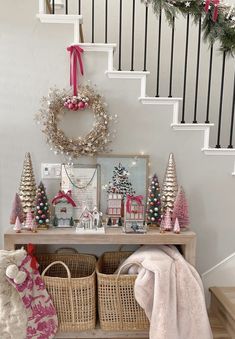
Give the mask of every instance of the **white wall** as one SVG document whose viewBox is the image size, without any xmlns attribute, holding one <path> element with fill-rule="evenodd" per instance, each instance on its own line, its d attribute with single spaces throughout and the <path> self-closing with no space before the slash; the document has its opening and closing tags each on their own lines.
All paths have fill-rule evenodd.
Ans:
<svg viewBox="0 0 235 339">
<path fill-rule="evenodd" d="M 168 107 L 144 106 L 137 101 L 140 90 L 139 83 L 135 81 L 109 80 L 103 75 L 107 65 L 106 56 L 98 52 L 94 63 L 94 56 L 88 53 L 85 57 L 86 78 L 93 80 L 104 94 L 109 105 L 109 112 L 119 114 L 119 120 L 117 137 L 112 145 L 114 153 L 137 153 L 144 151 L 151 156 L 151 172 L 156 171 L 162 181 L 168 156 L 171 151 L 175 154 L 179 182 L 184 186 L 190 205 L 191 228 L 198 234 L 198 242 L 197 259 L 199 271 L 202 273 L 235 251 L 234 204 L 235 200 L 234 196 L 235 182 L 231 174 L 233 159 L 225 157 L 205 157 L 200 151 L 203 136 L 201 132 L 175 132 L 171 130 L 172 112 Z M 27 150 L 31 152 L 37 180 L 39 180 L 40 162 L 57 162 L 61 160 L 51 152 L 46 144 L 38 126 L 34 123 L 34 115 L 40 107 L 40 98 L 47 93 L 49 88 L 55 84 L 59 87 L 68 86 L 69 76 L 69 66 L 68 57 L 65 48 L 72 40 L 72 27 L 60 25 L 43 25 L 35 17 L 37 10 L 37 1 L 23 0 L 9 0 L 1 3 L 0 22 L 0 139 L 1 144 L 0 153 L 1 164 L 0 169 L 0 210 L 1 240 L 4 230 L 8 227 L 9 215 L 13 197 L 18 188 L 24 155 Z M 50 184 L 49 191 L 51 197 L 58 188 Z"/>
</svg>

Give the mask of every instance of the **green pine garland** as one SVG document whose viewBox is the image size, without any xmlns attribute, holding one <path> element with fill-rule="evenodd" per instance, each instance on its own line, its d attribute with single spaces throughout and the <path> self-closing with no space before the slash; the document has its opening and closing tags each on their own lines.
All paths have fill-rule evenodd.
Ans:
<svg viewBox="0 0 235 339">
<path fill-rule="evenodd" d="M 205 12 L 205 1 L 197 0 L 140 0 L 147 5 L 151 3 L 153 7 L 154 12 L 158 15 L 162 9 L 164 11 L 167 19 L 171 26 L 173 23 L 173 18 L 180 14 L 184 16 L 190 14 L 193 18 L 196 24 L 201 17 L 202 19 L 202 25 L 203 35 L 204 39 L 212 44 L 218 41 L 220 45 L 220 49 L 234 56 L 235 52 L 235 6 L 233 9 L 230 5 L 221 3 L 218 8 L 218 18 L 216 22 L 213 21 L 214 4 L 212 2 L 208 13 Z"/>
</svg>

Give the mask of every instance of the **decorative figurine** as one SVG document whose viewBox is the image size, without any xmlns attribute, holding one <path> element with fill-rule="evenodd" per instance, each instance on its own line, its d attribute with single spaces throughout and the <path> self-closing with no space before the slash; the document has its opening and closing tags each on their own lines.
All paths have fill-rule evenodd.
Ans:
<svg viewBox="0 0 235 339">
<path fill-rule="evenodd" d="M 73 217 L 74 211 L 74 207 L 76 207 L 76 204 L 72 198 L 71 194 L 71 190 L 66 193 L 63 191 L 59 191 L 52 201 L 52 203 L 55 207 L 55 213 L 53 221 L 53 226 L 60 227 L 73 227 L 74 222 Z"/>
<path fill-rule="evenodd" d="M 104 226 L 103 228 L 102 221 L 102 213 L 98 211 L 97 207 L 94 207 L 93 211 L 89 211 L 89 210 L 86 205 L 85 207 L 84 205 L 83 211 L 80 217 L 79 218 L 79 222 L 77 226 L 76 227 L 76 232 L 81 233 L 93 233 L 91 232 L 98 233 L 105 233 Z"/>
<path fill-rule="evenodd" d="M 142 201 L 143 200 L 143 196 L 142 195 L 136 196 L 127 195 L 126 200 L 125 206 L 124 221 L 124 231 L 127 233 L 144 233 L 147 231 L 144 219 L 144 205 Z"/>
</svg>

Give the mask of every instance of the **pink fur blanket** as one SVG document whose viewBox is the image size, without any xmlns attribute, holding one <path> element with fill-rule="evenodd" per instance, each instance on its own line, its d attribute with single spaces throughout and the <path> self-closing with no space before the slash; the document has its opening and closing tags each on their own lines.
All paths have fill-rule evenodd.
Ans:
<svg viewBox="0 0 235 339">
<path fill-rule="evenodd" d="M 144 310 L 150 322 L 150 330 L 149 335 L 150 339 L 213 339 L 206 308 L 204 297 L 204 291 L 200 277 L 195 268 L 185 261 L 177 249 L 173 246 L 142 246 L 123 263 L 121 264 L 120 271 L 123 273 L 138 274 L 135 284 L 135 297 L 137 301 Z"/>
</svg>

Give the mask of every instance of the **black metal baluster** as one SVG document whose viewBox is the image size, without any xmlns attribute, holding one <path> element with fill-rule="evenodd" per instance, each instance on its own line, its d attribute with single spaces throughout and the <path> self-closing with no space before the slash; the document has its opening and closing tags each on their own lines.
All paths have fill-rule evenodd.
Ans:
<svg viewBox="0 0 235 339">
<path fill-rule="evenodd" d="M 223 101 L 224 84 L 225 66 L 226 56 L 226 52 L 224 52 L 223 55 L 222 69 L 221 84 L 220 98 L 219 115 L 218 122 L 217 139 L 217 143 L 215 147 L 217 148 L 221 148 L 220 143 L 221 125 L 222 119 Z"/>
<path fill-rule="evenodd" d="M 186 39 L 185 56 L 185 60 L 184 77 L 183 94 L 182 114 L 182 116 L 181 123 L 185 123 L 185 111 L 186 93 L 187 75 L 187 71 L 188 57 L 188 53 L 189 35 L 189 29 L 190 17 L 188 13 L 187 18 L 186 35 Z"/>
<path fill-rule="evenodd" d="M 80 16 L 81 12 L 81 0 L 78 0 L 78 13 Z"/>
<path fill-rule="evenodd" d="M 175 28 L 175 17 L 173 17 L 172 30 L 171 48 L 171 52 L 170 65 L 170 72 L 169 89 L 169 93 L 168 97 L 172 97 L 172 88 L 173 72 L 173 68 L 174 52 L 174 44 Z"/>
<path fill-rule="evenodd" d="M 131 57 L 131 67 L 130 71 L 134 71 L 134 56 L 135 42 L 134 37 L 135 39 L 135 0 L 133 0 L 132 15 L 132 36 Z"/>
<path fill-rule="evenodd" d="M 92 0 L 92 43 L 94 43 L 94 27 L 95 29 L 94 25 L 95 11 L 94 0 Z"/>
<path fill-rule="evenodd" d="M 213 44 L 211 45 L 210 56 L 209 73 L 208 82 L 208 86 L 207 103 L 207 110 L 205 123 L 209 123 L 209 119 L 210 105 L 210 101 L 211 85 L 212 73 L 213 57 L 213 46 L 214 48 Z"/>
<path fill-rule="evenodd" d="M 105 0 L 105 43 L 109 42 L 108 41 L 107 37 L 108 31 L 108 0 Z"/>
<path fill-rule="evenodd" d="M 144 66 L 143 71 L 147 71 L 146 67 L 147 57 L 147 48 L 148 32 L 148 4 L 146 4 L 145 19 L 145 32 L 144 53 Z"/>
<path fill-rule="evenodd" d="M 55 14 L 55 0 L 52 0 L 52 14 Z"/>
<path fill-rule="evenodd" d="M 233 148 L 233 134 L 234 122 L 235 106 L 235 73 L 234 76 L 234 82 L 233 93 L 232 110 L 231 115 L 230 132 L 230 138 L 228 148 Z"/>
<path fill-rule="evenodd" d="M 67 16 L 68 12 L 68 0 L 66 0 L 65 3 L 65 13 Z"/>
<path fill-rule="evenodd" d="M 201 17 L 199 20 L 198 37 L 198 45 L 197 58 L 196 75 L 195 93 L 195 97 L 194 112 L 194 116 L 193 123 L 196 124 L 197 122 L 197 112 L 198 94 L 198 90 L 199 78 L 200 60 L 201 42 Z"/>
<path fill-rule="evenodd" d="M 162 9 L 160 9 L 159 16 L 159 23 L 158 40 L 158 46 L 157 63 L 157 79 L 156 92 L 156 96 L 154 97 L 159 97 L 160 81 L 160 60 L 161 54 L 160 55 L 161 46 L 161 33 L 162 17 Z"/>
<path fill-rule="evenodd" d="M 119 21 L 119 62 L 118 71 L 121 71 L 121 62 L 122 46 L 122 0 L 120 0 L 120 4 Z"/>
</svg>

